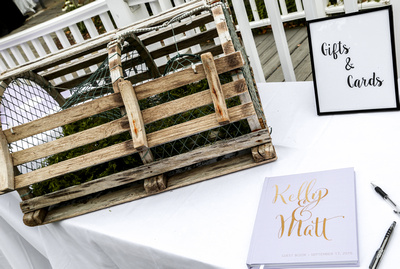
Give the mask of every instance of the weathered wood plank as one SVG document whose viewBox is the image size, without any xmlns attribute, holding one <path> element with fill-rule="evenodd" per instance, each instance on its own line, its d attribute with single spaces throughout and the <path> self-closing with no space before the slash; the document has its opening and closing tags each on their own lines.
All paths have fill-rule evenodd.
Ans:
<svg viewBox="0 0 400 269">
<path fill-rule="evenodd" d="M 153 59 L 156 59 L 161 57 L 166 56 L 177 51 L 176 47 L 178 47 L 180 51 L 182 49 L 188 48 L 190 47 L 212 39 L 218 36 L 217 31 L 214 27 L 213 29 L 211 29 L 193 36 L 177 42 L 160 48 L 152 51 L 150 53 Z"/>
<path fill-rule="evenodd" d="M 118 85 L 121 95 L 125 105 L 125 110 L 129 120 L 130 129 L 134 148 L 140 151 L 146 150 L 148 148 L 148 144 L 145 130 L 145 126 L 139 104 L 134 90 L 131 83 L 128 81 L 121 81 Z"/>
<path fill-rule="evenodd" d="M 267 143 L 253 148 L 251 150 L 253 157 L 254 161 L 257 162 L 262 162 L 266 160 L 272 159 L 272 158 L 276 157 L 275 149 L 271 143 Z"/>
<path fill-rule="evenodd" d="M 212 103 L 212 99 L 208 88 L 207 90 L 184 97 L 153 107 L 146 109 L 142 111 L 143 117 L 145 124 L 146 124 L 172 116 L 181 113 L 185 112 L 189 110 L 207 105 Z M 236 96 L 242 93 L 247 91 L 246 83 L 244 79 L 239 80 L 222 85 L 222 90 L 224 95 L 226 99 Z"/>
<path fill-rule="evenodd" d="M 124 142 L 77 157 L 24 174 L 19 175 L 14 177 L 15 188 L 21 188 L 55 177 L 109 161 L 138 152 L 133 146 L 132 140 L 129 140 Z M 176 125 L 147 135 L 149 147 L 152 147 L 183 138 L 209 129 L 215 128 L 220 125 L 213 114 L 209 115 Z M 231 121 L 234 122 L 249 117 L 255 113 L 252 103 L 249 103 L 228 109 Z"/>
<path fill-rule="evenodd" d="M 108 49 L 109 67 L 110 72 L 111 82 L 113 86 L 114 93 L 118 93 L 120 91 L 119 88 L 119 82 L 121 82 L 122 81 L 124 76 L 123 73 L 121 59 L 121 45 L 118 41 L 114 41 L 108 45 Z"/>
<path fill-rule="evenodd" d="M 146 192 L 146 193 L 151 194 L 157 193 L 167 188 L 167 179 L 165 175 L 166 174 L 162 174 L 154 177 L 144 179 L 144 188 Z"/>
<path fill-rule="evenodd" d="M 1 128 L 1 121 L 0 124 L 0 192 L 3 192 L 2 193 L 14 190 L 14 170 L 11 155 L 9 151 L 8 144 L 8 143 L 4 134 Z"/>
<path fill-rule="evenodd" d="M 170 191 L 182 187 L 197 183 L 217 177 L 270 162 L 274 161 L 276 159 L 272 159 L 261 163 L 255 163 L 252 158 L 251 154 L 245 154 L 209 165 L 191 170 L 188 172 L 176 175 L 168 179 L 168 187 L 163 192 Z M 99 197 L 91 199 L 88 203 L 76 205 L 76 204 L 63 207 L 48 213 L 43 224 L 51 223 L 57 221 L 81 215 L 124 203 L 140 199 L 150 195 L 145 192 L 144 188 L 133 188 L 129 187 L 115 192 L 109 193 Z"/>
<path fill-rule="evenodd" d="M 163 28 L 156 31 L 149 32 L 140 36 L 141 41 L 142 39 L 143 44 L 147 46 L 154 43 L 159 42 L 170 37 L 174 34 L 177 35 L 183 33 L 187 31 L 204 25 L 213 21 L 213 17 L 208 13 L 204 13 L 191 18 L 189 24 L 188 21 L 184 21 L 174 24 L 173 30 L 169 27 Z"/>
<path fill-rule="evenodd" d="M 226 124 L 230 121 L 225 100 L 225 97 L 223 93 L 221 84 L 218 75 L 213 56 L 210 52 L 206 54 L 202 54 L 201 57 L 208 84 L 210 89 L 210 93 L 212 98 L 215 110 L 216 117 L 220 125 Z"/>
<path fill-rule="evenodd" d="M 164 77 L 155 79 L 144 84 L 139 85 L 135 87 L 135 91 L 139 100 L 164 92 L 201 80 L 205 78 L 205 73 L 202 64 L 196 66 L 197 73 L 194 73 L 192 69 L 189 68 L 169 75 Z M 226 72 L 242 67 L 244 63 L 242 56 L 240 52 L 236 52 L 227 56 L 216 59 L 215 63 L 218 74 Z"/>
<path fill-rule="evenodd" d="M 15 152 L 11 154 L 14 165 L 19 165 L 24 163 L 42 158 L 69 150 L 95 142 L 112 136 L 120 134 L 129 130 L 128 118 L 125 115 L 125 117 L 83 131 L 42 144 L 23 150 Z"/>
<path fill-rule="evenodd" d="M 15 152 L 11 154 L 14 165 L 18 165 L 69 150 L 95 142 L 124 132 L 129 131 L 129 122 L 127 116 L 84 131 L 64 137 L 42 144 L 19 151 Z M 189 110 L 207 105 L 212 103 L 211 95 L 209 93 L 209 89 L 201 92 L 150 108 L 143 110 L 142 114 L 145 125 L 146 124 L 178 114 Z M 244 78 L 236 81 L 222 85 L 223 91 L 226 98 L 230 98 L 247 91 L 247 87 Z"/>
<path fill-rule="evenodd" d="M 73 59 L 76 61 L 70 61 L 72 62 L 67 65 L 62 65 L 56 68 L 49 70 L 43 71 L 45 72 L 40 73 L 45 79 L 50 80 L 60 77 L 64 75 L 69 74 L 88 67 L 94 65 L 101 63 L 107 58 L 107 51 L 104 51 L 104 52 L 89 54 L 88 57 L 82 57 L 77 59 L 79 60 Z"/>
<path fill-rule="evenodd" d="M 52 114 L 37 120 L 17 126 L 13 127 L 13 132 L 9 129 L 4 130 L 4 133 L 9 143 L 14 142 L 33 135 L 40 133 L 86 118 L 109 110 L 117 107 L 124 106 L 120 94 L 112 94 L 107 96 L 93 100 L 93 101 L 63 110 L 55 114 Z"/>
<path fill-rule="evenodd" d="M 219 157 L 227 154 L 263 144 L 269 143 L 271 139 L 267 130 L 261 130 L 240 137 L 224 141 L 220 141 L 206 147 L 199 148 L 192 151 L 175 156 L 115 174 L 88 182 L 52 193 L 21 202 L 21 208 L 23 212 L 27 212 L 72 199 L 80 197 L 103 190 L 119 186 L 147 178 L 163 174 L 163 173 L 195 164 L 202 161 Z M 168 187 L 171 181 L 169 180 Z"/>
<path fill-rule="evenodd" d="M 220 39 L 221 45 L 224 51 L 224 54 L 229 54 L 235 52 L 235 49 L 232 40 L 231 36 L 230 36 L 228 27 L 226 23 L 226 19 L 223 12 L 222 6 L 217 6 L 213 8 L 212 7 L 212 12 L 216 26 L 217 31 Z"/>
</svg>

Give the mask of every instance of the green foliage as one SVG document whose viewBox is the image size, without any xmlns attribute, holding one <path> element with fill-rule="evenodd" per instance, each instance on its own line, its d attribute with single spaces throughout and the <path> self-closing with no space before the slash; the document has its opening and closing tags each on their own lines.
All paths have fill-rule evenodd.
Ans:
<svg viewBox="0 0 400 269">
<path fill-rule="evenodd" d="M 136 154 L 115 160 L 75 172 L 54 178 L 53 179 L 32 185 L 33 195 L 38 196 L 83 183 L 98 178 L 134 167 L 142 164 L 140 157 Z M 110 137 L 94 143 L 57 154 L 49 157 L 44 160 L 42 166 L 47 166 L 66 160 L 104 148 L 108 146 L 122 142 L 131 139 L 130 134 L 127 132 L 122 134 Z M 63 136 L 67 136 L 105 123 L 109 121 L 106 117 L 96 116 L 85 119 L 63 126 Z"/>
</svg>

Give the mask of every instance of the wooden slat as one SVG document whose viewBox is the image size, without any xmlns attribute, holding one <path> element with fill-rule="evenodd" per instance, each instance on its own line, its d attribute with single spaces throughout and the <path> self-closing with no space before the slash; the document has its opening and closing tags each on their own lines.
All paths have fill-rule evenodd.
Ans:
<svg viewBox="0 0 400 269">
<path fill-rule="evenodd" d="M 212 12 L 218 33 L 221 42 L 221 46 L 225 55 L 228 55 L 234 52 L 235 50 L 229 30 L 227 24 L 227 20 L 225 17 L 223 10 L 221 6 L 217 6 L 212 8 Z M 252 131 L 261 129 L 262 127 L 259 120 L 257 116 L 254 116 L 247 119 L 249 125 Z M 252 100 L 248 91 L 240 96 L 241 103 L 251 102 Z M 238 72 L 232 71 L 231 73 L 233 80 L 244 78 L 242 72 Z"/>
<path fill-rule="evenodd" d="M 235 52 L 235 49 L 232 40 L 231 36 L 230 36 L 228 27 L 226 23 L 226 19 L 223 12 L 222 6 L 217 6 L 212 9 L 213 17 L 214 15 L 214 20 L 216 24 L 216 28 L 218 32 L 218 35 L 220 39 L 222 48 L 223 48 L 225 54 L 229 54 Z"/>
<path fill-rule="evenodd" d="M 40 133 L 80 120 L 109 110 L 123 105 L 122 99 L 119 94 L 112 94 L 107 96 L 73 107 L 67 109 L 51 115 L 17 126 L 13 127 L 13 132 L 9 129 L 4 130 L 4 133 L 9 143 L 14 142 L 33 135 Z"/>
<path fill-rule="evenodd" d="M 220 141 L 206 147 L 199 148 L 189 152 L 158 161 L 142 166 L 94 180 L 64 189 L 59 191 L 21 202 L 21 208 L 23 212 L 28 212 L 69 200 L 73 199 L 103 190 L 119 186 L 147 178 L 159 175 L 169 171 L 185 167 L 204 161 L 205 156 L 209 159 L 211 159 L 255 146 L 267 143 L 271 141 L 269 134 L 266 130 L 262 130 L 225 141 Z M 173 184 L 169 179 L 168 187 L 175 186 L 169 183 Z M 134 191 L 132 188 L 130 191 Z"/>
<path fill-rule="evenodd" d="M 134 148 L 131 140 L 130 140 L 77 157 L 49 166 L 24 174 L 15 177 L 15 188 L 20 188 L 71 172 L 77 171 L 85 168 L 106 162 L 111 160 L 129 155 L 138 152 Z M 149 147 L 153 147 L 172 141 L 176 140 L 207 130 L 218 127 L 219 124 L 214 115 L 209 115 L 176 125 L 167 128 L 147 135 Z M 232 123 L 254 115 L 255 113 L 252 103 L 249 103 L 227 109 Z"/>
<path fill-rule="evenodd" d="M 191 29 L 202 26 L 208 23 L 213 21 L 213 17 L 208 13 L 204 13 L 194 17 L 188 25 L 188 21 L 181 22 L 173 25 L 173 30 L 169 27 L 150 32 L 142 35 L 140 38 L 142 40 L 143 44 L 147 46 L 154 43 L 159 42 L 170 37 L 174 34 L 177 35 L 185 32 Z"/>
<path fill-rule="evenodd" d="M 139 104 L 134 90 L 131 83 L 128 81 L 121 81 L 118 86 L 125 106 L 125 110 L 128 117 L 131 133 L 133 143 L 135 150 L 142 151 L 148 148 L 148 144 L 145 130 L 145 126 Z"/>
<path fill-rule="evenodd" d="M 57 139 L 53 141 L 42 144 L 23 150 L 12 153 L 12 157 L 14 165 L 18 165 L 52 155 L 95 142 L 130 130 L 127 116 L 122 118 L 81 132 Z M 184 97 L 153 107 L 143 110 L 142 114 L 145 125 L 177 114 L 213 103 L 208 89 L 201 92 Z M 230 98 L 247 91 L 247 87 L 244 78 L 236 81 L 222 85 L 223 91 L 226 98 Z"/>
<path fill-rule="evenodd" d="M 139 85 L 135 87 L 136 94 L 139 100 L 147 98 L 154 95 L 174 89 L 206 78 L 203 66 L 201 64 L 196 66 L 197 73 L 194 73 L 192 69 L 190 68 L 174 73 L 164 77 L 155 79 L 144 84 Z M 239 68 L 243 66 L 243 60 L 242 56 L 240 52 L 236 52 L 224 57 L 215 60 L 215 63 L 218 74 L 226 72 Z"/>
<path fill-rule="evenodd" d="M 123 80 L 123 73 L 121 59 L 121 44 L 117 41 L 113 41 L 115 42 L 110 43 L 108 47 L 109 68 L 110 72 L 111 81 L 112 83 L 114 92 L 117 93 L 119 92 L 119 82 Z"/>
<path fill-rule="evenodd" d="M 76 71 L 87 67 L 93 65 L 101 63 L 107 58 L 107 53 L 97 53 L 93 54 L 88 56 L 89 57 L 82 58 L 77 61 L 72 62 L 68 65 L 64 65 L 58 68 L 43 72 L 41 75 L 48 80 L 49 80 L 60 77 L 64 75 L 69 74 Z"/>
<path fill-rule="evenodd" d="M 167 46 L 162 47 L 156 50 L 150 52 L 151 55 L 153 59 L 156 59 L 161 57 L 166 56 L 172 53 L 176 53 L 177 51 L 176 47 L 178 47 L 180 51 L 181 50 L 198 44 L 212 39 L 218 36 L 217 34 L 217 30 L 214 28 L 200 33 L 196 35 L 182 40 L 177 42 L 178 43 L 173 43 Z"/>
<path fill-rule="evenodd" d="M 176 114 L 185 112 L 189 110 L 207 105 L 212 103 L 212 97 L 211 99 L 210 89 L 197 93 L 184 97 L 153 107 L 146 109 L 142 111 L 143 117 L 145 124 L 146 124 L 172 116 Z M 248 90 L 244 79 L 239 80 L 222 85 L 222 88 L 224 95 L 227 99 L 238 95 Z"/>
<path fill-rule="evenodd" d="M 165 175 L 166 174 L 162 174 L 154 177 L 146 178 L 144 181 L 144 188 L 146 192 L 146 193 L 151 194 L 157 193 L 167 188 L 167 179 Z"/>
<path fill-rule="evenodd" d="M 5 136 L 1 126 L 1 118 L 0 120 L 0 194 L 2 194 L 9 191 L 14 190 L 14 169 L 10 152 L 9 151 L 8 142 Z M 6 89 L 8 84 L 3 81 L 0 81 L 0 105 L 2 100 L 2 97 Z"/>
<path fill-rule="evenodd" d="M 120 134 L 129 130 L 129 125 L 127 117 L 125 117 L 106 123 L 105 124 L 64 137 L 23 150 L 12 153 L 12 158 L 14 165 L 19 165 L 24 163 L 42 158 L 69 150 L 95 142 L 112 136 Z"/>
<path fill-rule="evenodd" d="M 252 158 L 251 154 L 245 154 L 232 158 L 197 168 L 184 173 L 175 175 L 168 179 L 168 187 L 163 192 L 171 191 L 175 189 L 193 184 L 238 171 L 274 161 L 276 160 L 276 158 L 260 163 L 255 163 Z M 144 188 L 132 188 L 131 186 L 126 188 L 97 197 L 90 199 L 86 204 L 73 204 L 58 208 L 48 213 L 43 223 L 46 224 L 74 217 L 124 203 L 140 199 L 150 195 L 145 192 Z"/>
<path fill-rule="evenodd" d="M 221 84 L 218 75 L 213 56 L 210 52 L 206 54 L 202 54 L 201 57 L 203 65 L 204 70 L 206 74 L 207 81 L 209 86 L 210 92 L 213 102 L 217 119 L 220 125 L 223 125 L 229 123 L 229 117 L 225 100 L 225 97 L 223 93 Z"/>
<path fill-rule="evenodd" d="M 0 192 L 5 192 L 9 191 L 14 190 L 14 180 L 13 165 L 10 153 L 8 147 L 8 143 L 1 128 L 1 121 L 0 123 Z"/>
</svg>

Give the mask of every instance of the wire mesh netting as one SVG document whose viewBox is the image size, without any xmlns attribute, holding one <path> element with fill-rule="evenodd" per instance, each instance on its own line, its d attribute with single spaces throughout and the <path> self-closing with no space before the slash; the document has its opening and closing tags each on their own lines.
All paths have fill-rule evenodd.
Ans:
<svg viewBox="0 0 400 269">
<path fill-rule="evenodd" d="M 5 89 L 1 99 L 0 112 L 1 129 L 10 129 L 13 133 L 13 127 L 15 127 L 40 118 L 60 110 L 60 106 L 49 93 L 49 89 L 48 85 L 42 85 L 29 79 L 25 77 L 23 78 L 15 78 Z M 52 130 L 29 137 L 9 144 L 9 149 L 11 153 L 39 145 L 53 140 L 61 136 L 62 132 L 61 128 L 57 128 Z M 19 172 L 24 173 L 29 172 L 41 167 L 42 159 L 41 159 L 18 166 Z"/>
</svg>

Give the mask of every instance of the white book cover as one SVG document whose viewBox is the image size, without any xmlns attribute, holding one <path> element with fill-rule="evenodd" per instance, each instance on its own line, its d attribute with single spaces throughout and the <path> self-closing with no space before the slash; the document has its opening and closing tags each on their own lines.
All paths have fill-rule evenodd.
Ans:
<svg viewBox="0 0 400 269">
<path fill-rule="evenodd" d="M 257 268 L 261 265 L 267 268 L 314 267 L 350 266 L 359 266 L 358 240 L 356 202 L 355 173 L 353 168 L 340 169 L 265 178 L 254 227 L 247 262 L 249 268 Z"/>
</svg>

